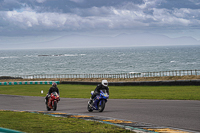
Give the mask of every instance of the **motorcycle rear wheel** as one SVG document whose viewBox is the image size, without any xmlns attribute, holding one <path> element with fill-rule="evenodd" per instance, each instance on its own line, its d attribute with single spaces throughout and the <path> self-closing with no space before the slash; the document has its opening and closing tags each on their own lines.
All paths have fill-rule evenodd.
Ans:
<svg viewBox="0 0 200 133">
<path fill-rule="evenodd" d="M 52 109 L 50 108 L 49 108 L 46 104 L 47 111 L 50 111 Z"/>
<path fill-rule="evenodd" d="M 105 101 L 103 100 L 102 99 L 101 104 L 100 106 L 100 102 L 99 100 L 98 106 L 98 110 L 99 112 L 103 112 L 103 111 L 105 107 Z"/>
</svg>

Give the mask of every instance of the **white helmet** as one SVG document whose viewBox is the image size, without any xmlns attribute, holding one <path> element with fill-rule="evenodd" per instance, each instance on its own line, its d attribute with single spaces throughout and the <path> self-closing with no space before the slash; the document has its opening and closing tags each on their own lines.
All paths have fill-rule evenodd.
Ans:
<svg viewBox="0 0 200 133">
<path fill-rule="evenodd" d="M 106 80 L 102 80 L 102 85 L 106 87 L 108 86 L 108 81 Z"/>
</svg>

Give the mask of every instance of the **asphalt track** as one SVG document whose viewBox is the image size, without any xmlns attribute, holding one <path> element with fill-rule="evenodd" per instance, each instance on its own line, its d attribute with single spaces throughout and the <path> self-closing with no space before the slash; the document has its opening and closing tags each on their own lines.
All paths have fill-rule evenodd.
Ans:
<svg viewBox="0 0 200 133">
<path fill-rule="evenodd" d="M 138 122 L 144 123 L 148 123 L 162 127 L 169 127 L 187 130 L 196 132 L 200 132 L 200 101 L 188 100 L 151 100 L 129 99 L 109 99 L 103 112 L 94 111 L 89 113 L 87 110 L 87 103 L 88 99 L 72 98 L 62 98 L 61 96 L 61 100 L 58 104 L 58 107 L 56 111 L 49 111 L 52 112 L 68 113 L 75 114 L 80 114 L 92 116 L 96 116 L 114 118 L 133 121 Z M 5 95 L 0 95 L 1 100 L 0 105 L 0 110 L 17 110 L 38 111 L 46 111 L 46 107 L 44 103 L 44 97 L 23 96 Z"/>
</svg>

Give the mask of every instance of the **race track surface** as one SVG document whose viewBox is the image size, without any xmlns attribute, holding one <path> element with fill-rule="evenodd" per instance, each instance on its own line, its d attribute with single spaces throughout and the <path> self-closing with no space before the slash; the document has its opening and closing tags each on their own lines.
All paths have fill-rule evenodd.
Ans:
<svg viewBox="0 0 200 133">
<path fill-rule="evenodd" d="M 138 122 L 149 123 L 155 125 L 183 129 L 198 132 L 200 132 L 200 101 L 186 100 L 151 100 L 129 99 L 108 99 L 108 102 L 106 104 L 105 110 L 102 112 L 95 111 L 91 112 L 87 112 L 87 101 L 90 99 L 68 98 L 62 98 L 61 96 L 61 100 L 58 104 L 58 107 L 56 111 L 50 111 L 52 112 L 56 112 L 76 114 L 82 114 L 92 116 L 97 116 L 108 117 Z M 46 111 L 46 107 L 44 101 L 44 97 L 21 96 L 7 95 L 0 95 L 0 99 L 2 100 L 0 103 L 0 110 L 17 110 L 40 111 Z"/>
</svg>

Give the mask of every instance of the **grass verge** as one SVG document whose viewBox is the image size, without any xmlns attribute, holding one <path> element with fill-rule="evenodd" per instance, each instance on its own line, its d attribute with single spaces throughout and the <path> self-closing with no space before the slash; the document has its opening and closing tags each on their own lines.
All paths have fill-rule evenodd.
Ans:
<svg viewBox="0 0 200 133">
<path fill-rule="evenodd" d="M 111 133 L 115 132 L 116 133 L 125 133 L 130 132 L 130 131 L 111 125 L 98 122 L 94 121 L 87 121 L 75 118 L 58 117 L 54 117 L 47 115 L 33 113 L 23 112 L 2 111 L 1 111 L 0 112 L 0 127 L 7 128 L 23 132 L 32 133 L 37 133 L 41 132 L 46 133 L 50 132 L 65 133 L 103 133 L 101 132 Z"/>
<path fill-rule="evenodd" d="M 200 86 L 110 86 L 110 99 L 157 99 L 176 100 L 200 100 Z M 0 89 L 0 94 L 18 95 L 31 96 L 40 96 L 45 97 L 46 94 L 51 86 L 52 85 L 8 85 L 6 86 L 1 86 Z M 58 84 L 59 91 L 60 89 L 61 98 L 88 98 L 91 96 L 89 92 L 94 90 L 96 86 L 92 85 L 76 85 L 64 84 L 60 84 L 59 86 Z M 41 90 L 43 90 L 44 94 L 41 94 Z"/>
</svg>

